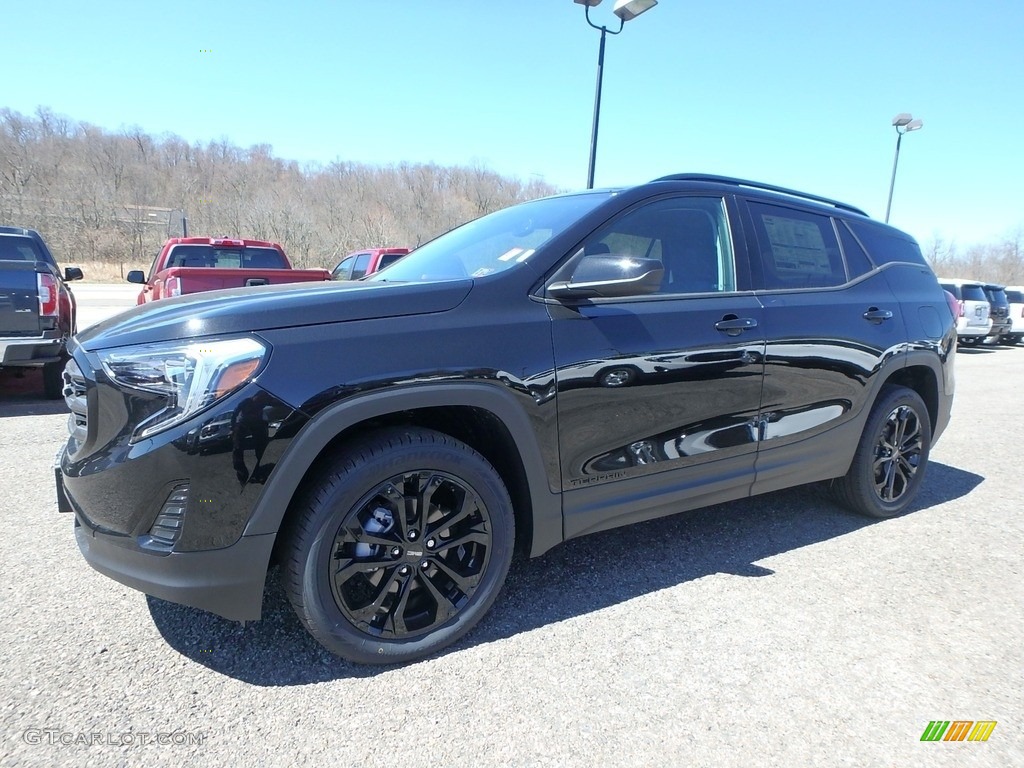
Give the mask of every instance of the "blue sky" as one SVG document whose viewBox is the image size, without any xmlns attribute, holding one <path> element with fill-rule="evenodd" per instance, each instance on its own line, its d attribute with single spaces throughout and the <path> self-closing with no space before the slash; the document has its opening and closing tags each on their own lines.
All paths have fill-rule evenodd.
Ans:
<svg viewBox="0 0 1024 768">
<path fill-rule="evenodd" d="M 173 133 L 191 141 L 229 140 L 242 146 L 270 144 L 279 158 L 324 162 L 478 164 L 527 180 L 535 176 L 568 190 L 585 186 L 599 34 L 585 24 L 582 7 L 569 0 L 394 0 L 146 2 L 13 2 L 4 10 L 5 43 L 0 49 L 0 105 L 30 114 L 38 106 L 109 129 L 138 126 L 153 134 Z M 819 0 L 664 0 L 608 41 L 595 185 L 635 184 L 670 172 L 696 171 L 738 176 L 802 189 L 857 204 L 879 219 L 884 216 L 896 137 L 890 121 L 897 112 L 911 112 L 926 124 L 902 142 L 891 220 L 925 243 L 938 234 L 962 247 L 997 241 L 1024 227 L 1021 187 L 1024 176 L 1024 4 L 1018 0 L 864 0 L 842 3 Z M 612 25 L 614 0 L 604 0 L 591 18 Z"/>
</svg>

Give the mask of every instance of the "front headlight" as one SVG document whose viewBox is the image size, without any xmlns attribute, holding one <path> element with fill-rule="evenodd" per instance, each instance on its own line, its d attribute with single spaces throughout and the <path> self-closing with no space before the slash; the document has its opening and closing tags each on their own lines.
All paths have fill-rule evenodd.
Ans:
<svg viewBox="0 0 1024 768">
<path fill-rule="evenodd" d="M 136 427 L 132 442 L 165 430 L 186 420 L 225 397 L 255 377 L 268 351 L 267 346 L 251 337 L 161 343 L 107 350 L 98 353 L 104 370 L 111 380 L 122 386 L 160 395 L 166 399 L 167 406 Z"/>
</svg>

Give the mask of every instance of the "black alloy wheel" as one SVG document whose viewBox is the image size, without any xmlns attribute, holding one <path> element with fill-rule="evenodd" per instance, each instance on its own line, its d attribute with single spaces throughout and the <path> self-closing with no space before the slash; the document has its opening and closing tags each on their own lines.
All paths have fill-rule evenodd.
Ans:
<svg viewBox="0 0 1024 768">
<path fill-rule="evenodd" d="M 322 645 L 342 657 L 360 663 L 398 663 L 412 661 L 451 644 L 474 626 L 493 604 L 508 572 L 514 541 L 514 517 L 510 499 L 499 475 L 484 457 L 467 445 L 443 433 L 420 428 L 382 430 L 341 447 L 306 484 L 305 492 L 289 511 L 282 572 L 287 594 L 303 624 Z"/>
<path fill-rule="evenodd" d="M 924 402 L 916 392 L 904 386 L 885 385 L 870 412 L 848 473 L 833 482 L 832 489 L 838 501 L 851 510 L 870 517 L 883 518 L 893 517 L 903 512 L 913 500 L 923 480 L 929 454 L 932 434 L 930 418 Z"/>
<path fill-rule="evenodd" d="M 353 507 L 335 535 L 332 560 L 328 565 L 334 599 L 349 622 L 373 637 L 406 638 L 430 632 L 458 613 L 476 591 L 487 566 L 492 546 L 490 512 L 473 490 L 463 480 L 447 473 L 421 469 L 399 474 L 378 485 Z"/>
</svg>

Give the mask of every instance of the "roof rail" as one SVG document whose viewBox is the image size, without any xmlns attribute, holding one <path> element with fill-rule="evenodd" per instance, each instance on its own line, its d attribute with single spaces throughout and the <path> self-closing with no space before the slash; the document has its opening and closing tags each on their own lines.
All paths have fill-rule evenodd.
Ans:
<svg viewBox="0 0 1024 768">
<path fill-rule="evenodd" d="M 787 188 L 738 178 L 696 173 L 684 173 L 665 176 L 652 180 L 654 181 L 700 181 L 747 187 L 765 190 L 823 203 L 864 216 L 869 215 L 861 209 L 846 203 L 829 198 L 802 192 Z"/>
</svg>

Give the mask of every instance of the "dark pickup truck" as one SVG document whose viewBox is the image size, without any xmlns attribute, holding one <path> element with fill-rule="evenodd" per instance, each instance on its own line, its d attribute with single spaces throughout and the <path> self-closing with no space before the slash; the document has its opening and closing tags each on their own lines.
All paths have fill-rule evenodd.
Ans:
<svg viewBox="0 0 1024 768">
<path fill-rule="evenodd" d="M 66 342 L 76 331 L 76 305 L 73 295 L 65 282 L 82 279 L 82 270 L 68 266 L 62 273 L 41 236 L 34 230 L 0 225 L 0 367 L 42 367 L 46 397 L 53 399 L 60 398 L 63 385 L 61 375 L 66 356 Z"/>
</svg>

